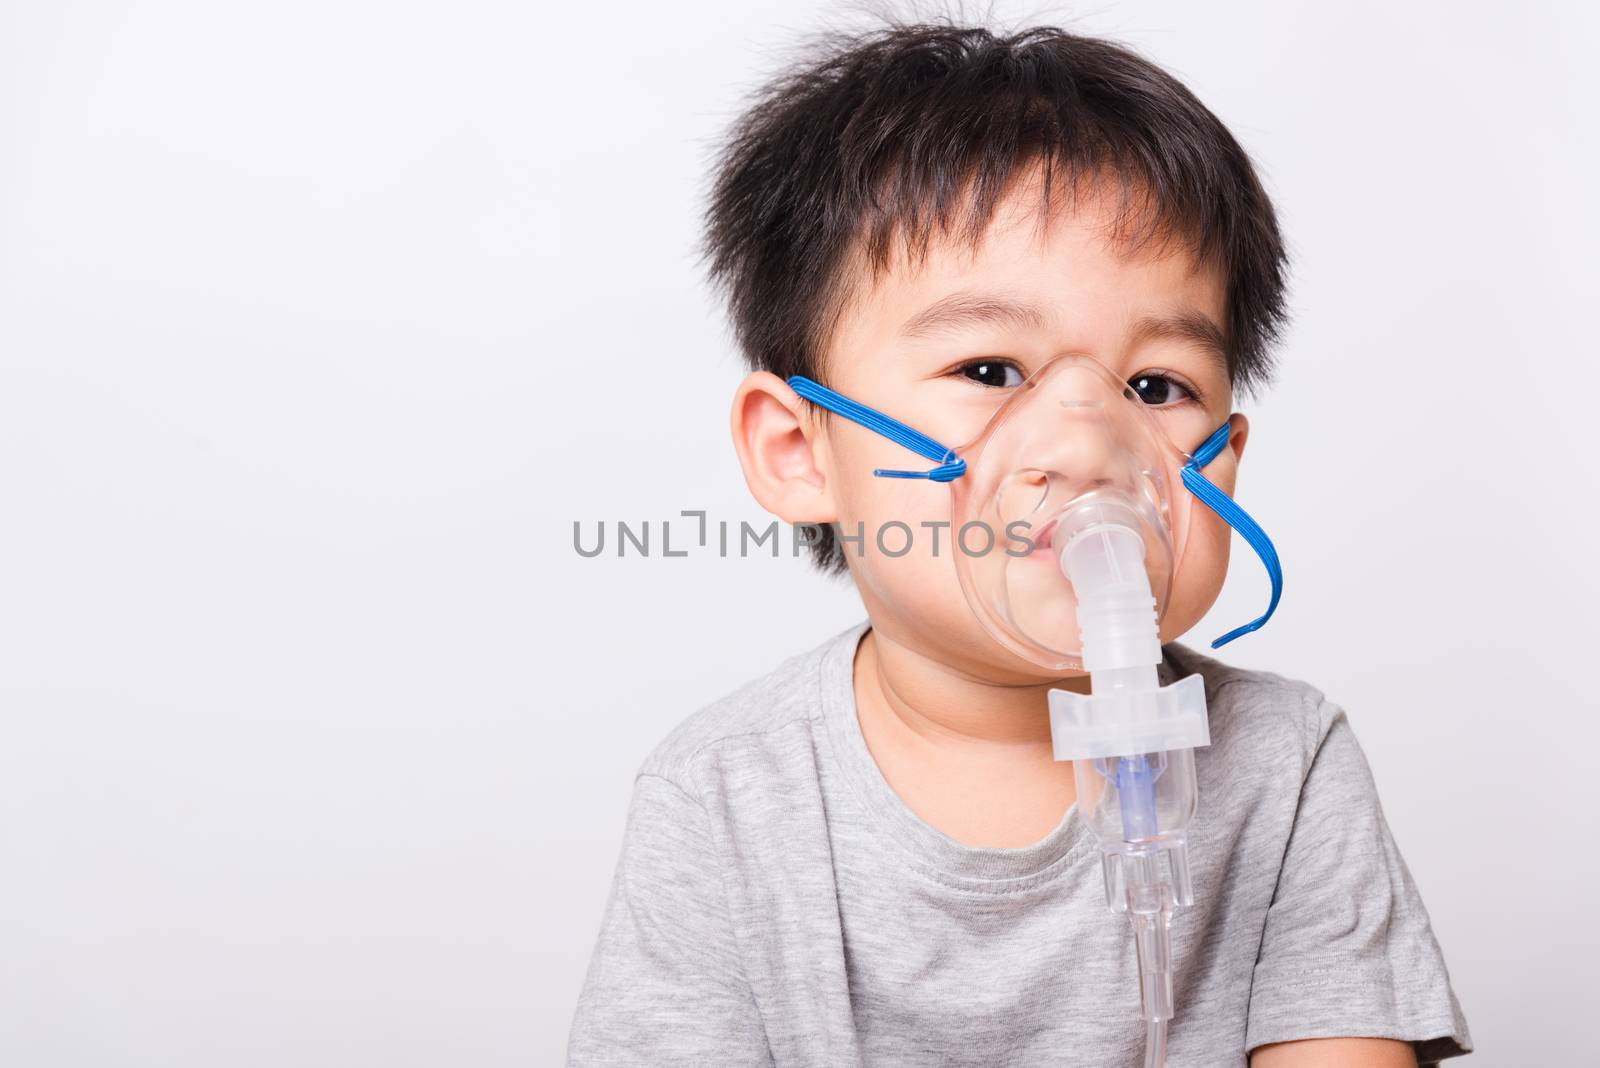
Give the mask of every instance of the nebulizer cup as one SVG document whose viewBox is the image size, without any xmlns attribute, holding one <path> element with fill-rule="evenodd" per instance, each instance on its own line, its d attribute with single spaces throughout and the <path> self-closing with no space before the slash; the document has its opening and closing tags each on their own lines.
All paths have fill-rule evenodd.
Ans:
<svg viewBox="0 0 1600 1068">
<path fill-rule="evenodd" d="M 1049 696 L 1056 758 L 1073 760 L 1079 813 L 1100 847 L 1107 904 L 1129 918 L 1135 940 L 1142 1014 L 1147 1026 L 1147 1066 L 1159 1066 L 1164 1060 L 1168 1024 L 1175 1013 L 1170 933 L 1174 910 L 1194 903 L 1186 838 L 1199 801 L 1192 748 L 1209 744 L 1203 681 L 1197 674 L 1163 688 L 1156 672 L 1161 659 L 1159 632 L 1136 511 L 1112 492 L 1076 501 L 1057 522 L 1053 544 L 1063 574 L 1076 590 L 1084 664 L 1091 676 L 1090 695 L 1052 689 Z"/>
</svg>

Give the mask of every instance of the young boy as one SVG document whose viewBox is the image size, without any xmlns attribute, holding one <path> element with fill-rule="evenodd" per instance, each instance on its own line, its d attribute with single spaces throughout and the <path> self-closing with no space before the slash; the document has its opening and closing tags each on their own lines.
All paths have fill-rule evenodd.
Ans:
<svg viewBox="0 0 1600 1068">
<path fill-rule="evenodd" d="M 655 749 L 638 774 L 615 883 L 569 1040 L 570 1065 L 1137 1065 L 1145 1062 L 1137 961 L 1126 921 L 1109 911 L 1097 850 L 1079 808 L 1072 764 L 1053 759 L 1048 690 L 1090 691 L 1085 672 L 1041 669 L 982 624 L 958 579 L 947 453 L 928 451 L 935 478 L 880 478 L 873 471 L 917 466 L 905 447 L 801 397 L 789 380 L 801 375 L 951 446 L 973 441 L 1024 381 L 1062 354 L 1083 354 L 1188 455 L 1210 431 L 1228 428 L 1203 477 L 1231 495 L 1249 429 L 1231 397 L 1265 382 L 1284 315 L 1284 250 L 1272 208 L 1244 152 L 1218 120 L 1172 77 L 1120 46 L 1043 27 L 1004 38 L 979 29 L 918 24 L 829 39 L 823 54 L 772 82 L 732 131 L 710 201 L 707 245 L 713 277 L 726 287 L 740 343 L 754 369 L 734 397 L 732 436 L 750 489 L 765 508 L 788 523 L 818 525 L 817 562 L 854 579 L 869 618 L 689 718 Z M 1231 529 L 1213 510 L 1183 501 L 1160 629 L 1160 682 L 1203 677 L 1210 744 L 1193 750 L 1200 805 L 1189 837 L 1195 902 L 1172 919 L 1175 1007 L 1166 1054 L 1171 1065 L 1415 1065 L 1471 1051 L 1471 1042 L 1422 903 L 1385 823 L 1368 767 L 1341 709 L 1305 682 L 1231 667 L 1177 642 L 1213 604 L 1228 569 Z"/>
</svg>

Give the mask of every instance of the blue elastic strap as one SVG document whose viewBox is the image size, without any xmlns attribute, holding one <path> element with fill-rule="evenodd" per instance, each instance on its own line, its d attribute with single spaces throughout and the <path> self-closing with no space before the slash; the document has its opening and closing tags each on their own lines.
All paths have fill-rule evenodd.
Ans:
<svg viewBox="0 0 1600 1068">
<path fill-rule="evenodd" d="M 1217 456 L 1229 439 L 1229 425 L 1225 422 L 1196 451 L 1179 472 L 1188 491 L 1222 518 L 1251 545 L 1268 571 L 1272 589 L 1268 608 L 1260 617 L 1227 633 L 1211 642 L 1211 648 L 1216 649 L 1242 635 L 1257 630 L 1270 619 L 1280 600 L 1282 588 L 1282 569 L 1274 546 L 1259 524 L 1226 494 L 1204 477 L 1199 470 Z"/>
<path fill-rule="evenodd" d="M 805 377 L 796 375 L 789 378 L 786 383 L 801 397 L 883 436 L 940 465 L 928 471 L 911 471 L 874 469 L 874 476 L 913 479 L 927 479 L 937 482 L 948 482 L 963 475 L 966 470 L 966 462 L 956 456 L 954 451 L 901 422 L 846 397 Z"/>
</svg>

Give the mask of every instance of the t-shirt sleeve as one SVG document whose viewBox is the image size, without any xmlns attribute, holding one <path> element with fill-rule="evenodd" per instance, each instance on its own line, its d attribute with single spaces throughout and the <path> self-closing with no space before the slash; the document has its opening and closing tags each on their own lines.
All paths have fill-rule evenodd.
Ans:
<svg viewBox="0 0 1600 1068">
<path fill-rule="evenodd" d="M 771 1064 L 764 1029 L 741 966 L 706 810 L 674 782 L 645 772 L 636 778 L 622 847 L 603 920 L 569 1036 L 567 1063 L 572 1068 L 624 1065 L 725 1065 L 731 1068 Z"/>
<path fill-rule="evenodd" d="M 1383 815 L 1370 768 L 1341 708 L 1323 699 L 1318 710 L 1318 743 L 1305 778 L 1254 971 L 1247 1029 L 1247 1047 L 1318 1037 L 1381 1037 L 1412 1041 L 1421 1065 L 1472 1051 L 1471 1040 L 1425 908 Z"/>
</svg>

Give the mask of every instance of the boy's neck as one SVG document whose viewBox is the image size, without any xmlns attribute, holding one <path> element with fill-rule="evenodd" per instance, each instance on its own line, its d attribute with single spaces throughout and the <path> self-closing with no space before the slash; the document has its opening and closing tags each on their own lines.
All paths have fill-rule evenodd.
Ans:
<svg viewBox="0 0 1600 1068">
<path fill-rule="evenodd" d="M 859 687 L 865 682 L 885 706 L 910 730 L 927 738 L 931 744 L 950 746 L 1049 748 L 1048 690 L 1062 683 L 1004 685 L 977 679 L 887 637 L 876 628 L 869 629 L 858 646 L 855 667 Z"/>
<path fill-rule="evenodd" d="M 858 718 L 869 751 L 890 785 L 915 814 L 946 834 L 969 845 L 1017 847 L 1031 844 L 1051 832 L 1075 797 L 1071 764 L 1055 762 L 1051 745 L 1047 694 L 1051 684 L 1002 686 L 971 678 L 872 630 L 866 633 L 856 652 L 853 682 Z"/>
</svg>

